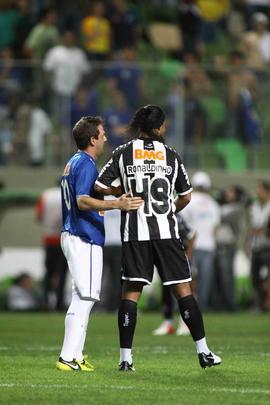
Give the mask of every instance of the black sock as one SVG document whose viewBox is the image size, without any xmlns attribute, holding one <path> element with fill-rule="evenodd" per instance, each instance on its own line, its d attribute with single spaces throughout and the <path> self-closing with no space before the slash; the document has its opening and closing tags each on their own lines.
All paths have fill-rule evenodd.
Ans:
<svg viewBox="0 0 270 405">
<path fill-rule="evenodd" d="M 178 299 L 178 303 L 181 316 L 188 327 L 192 336 L 193 340 L 196 341 L 201 339 L 205 337 L 205 333 L 203 320 L 202 315 L 197 302 L 192 295 L 190 295 L 183 298 Z"/>
<path fill-rule="evenodd" d="M 118 313 L 118 322 L 119 332 L 120 344 L 120 348 L 131 348 L 136 325 L 137 315 L 137 303 L 133 301 L 124 299 L 121 302 Z"/>
<path fill-rule="evenodd" d="M 162 293 L 162 311 L 165 319 L 168 320 L 172 319 L 173 317 L 173 305 L 174 305 L 172 293 L 170 287 L 171 286 L 163 286 Z"/>
</svg>

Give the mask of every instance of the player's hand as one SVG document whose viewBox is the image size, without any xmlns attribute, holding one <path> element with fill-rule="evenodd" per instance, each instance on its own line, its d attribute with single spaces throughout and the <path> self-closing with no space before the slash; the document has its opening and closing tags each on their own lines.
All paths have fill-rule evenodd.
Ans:
<svg viewBox="0 0 270 405">
<path fill-rule="evenodd" d="M 129 192 L 125 194 L 124 194 L 116 201 L 118 201 L 119 209 L 126 211 L 135 210 L 139 209 L 140 207 L 143 203 L 143 199 L 140 197 L 131 197 Z"/>
</svg>

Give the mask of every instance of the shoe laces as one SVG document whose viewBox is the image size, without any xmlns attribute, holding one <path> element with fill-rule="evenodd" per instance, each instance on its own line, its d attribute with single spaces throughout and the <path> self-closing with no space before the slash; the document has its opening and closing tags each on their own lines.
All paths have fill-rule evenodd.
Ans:
<svg viewBox="0 0 270 405">
<path fill-rule="evenodd" d="M 88 359 L 88 355 L 83 355 L 83 360 L 78 362 L 78 363 L 82 363 L 83 364 L 87 367 L 92 369 L 95 367 L 86 359 Z"/>
</svg>

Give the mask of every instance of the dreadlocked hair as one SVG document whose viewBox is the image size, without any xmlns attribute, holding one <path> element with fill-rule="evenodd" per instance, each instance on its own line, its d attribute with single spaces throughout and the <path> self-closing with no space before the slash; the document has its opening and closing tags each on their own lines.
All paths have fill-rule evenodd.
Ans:
<svg viewBox="0 0 270 405">
<path fill-rule="evenodd" d="M 149 105 L 142 107 L 136 111 L 129 125 L 128 129 L 133 138 L 139 138 L 143 133 L 147 135 L 154 140 L 161 140 L 159 136 L 156 134 L 155 129 L 159 129 L 165 121 L 165 115 L 162 109 L 155 105 Z"/>
</svg>

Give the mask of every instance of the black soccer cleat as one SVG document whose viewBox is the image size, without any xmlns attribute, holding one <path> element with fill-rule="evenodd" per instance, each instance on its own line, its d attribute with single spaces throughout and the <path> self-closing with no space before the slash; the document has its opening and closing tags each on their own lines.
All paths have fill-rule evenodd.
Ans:
<svg viewBox="0 0 270 405">
<path fill-rule="evenodd" d="M 122 361 L 119 365 L 119 371 L 135 371 L 135 367 L 134 369 L 133 364 L 132 362 L 131 364 L 126 361 Z"/>
<path fill-rule="evenodd" d="M 201 367 L 205 369 L 206 367 L 210 367 L 215 366 L 221 364 L 222 361 L 220 357 L 210 352 L 209 354 L 201 353 L 198 354 L 199 362 Z"/>
</svg>

